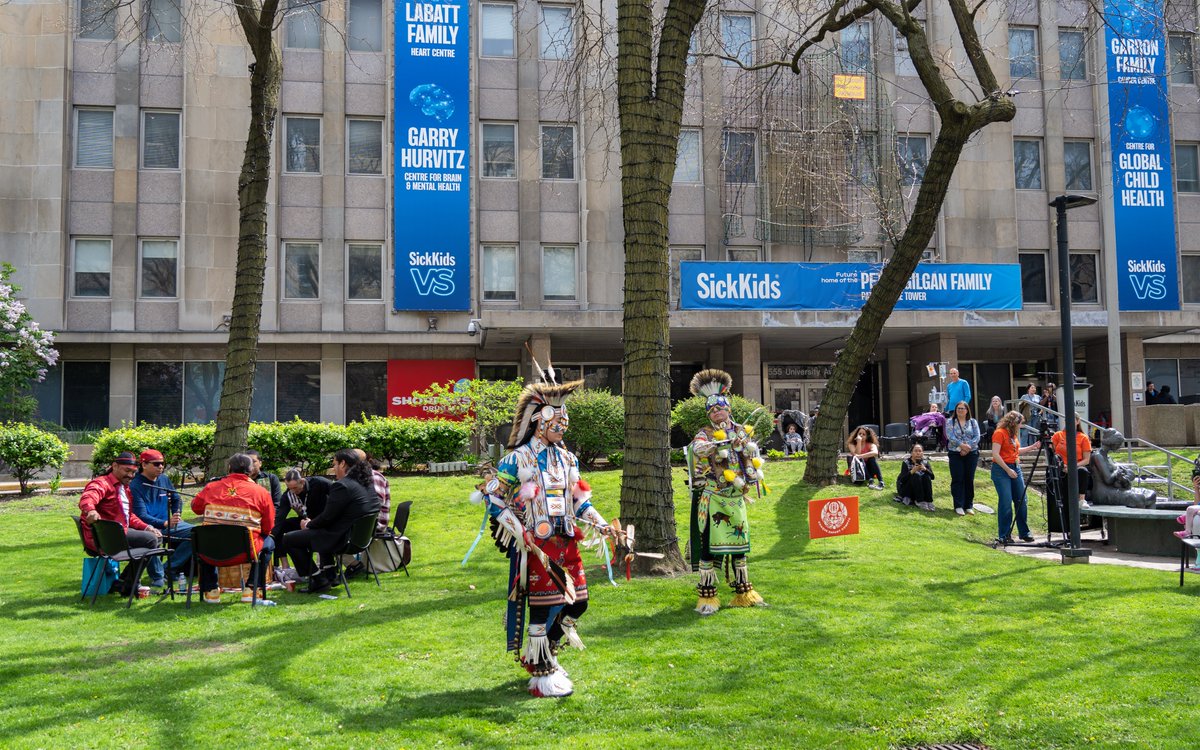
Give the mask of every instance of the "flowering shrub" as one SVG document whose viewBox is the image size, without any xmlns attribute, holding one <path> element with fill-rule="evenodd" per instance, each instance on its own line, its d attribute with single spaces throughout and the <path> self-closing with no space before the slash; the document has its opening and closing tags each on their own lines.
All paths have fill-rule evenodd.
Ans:
<svg viewBox="0 0 1200 750">
<path fill-rule="evenodd" d="M 16 269 L 10 264 L 4 262 L 0 268 L 0 419 L 25 421 L 31 418 L 36 408 L 36 400 L 27 393 L 32 382 L 43 382 L 48 368 L 56 365 L 59 353 L 53 347 L 53 332 L 42 330 L 16 296 L 21 288 L 8 281 Z"/>
</svg>

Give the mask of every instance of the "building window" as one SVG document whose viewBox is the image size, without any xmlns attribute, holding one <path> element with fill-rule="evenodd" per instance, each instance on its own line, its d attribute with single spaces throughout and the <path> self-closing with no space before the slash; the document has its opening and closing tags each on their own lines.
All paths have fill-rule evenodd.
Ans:
<svg viewBox="0 0 1200 750">
<path fill-rule="evenodd" d="M 1060 74 L 1061 80 L 1085 80 L 1087 76 L 1087 57 L 1086 38 L 1084 32 L 1076 30 L 1061 29 L 1059 33 L 1059 52 Z"/>
<path fill-rule="evenodd" d="M 853 24 L 840 32 L 839 45 L 838 51 L 843 71 L 856 73 L 869 72 L 872 68 L 872 25 L 864 20 Z"/>
<path fill-rule="evenodd" d="M 321 421 L 320 408 L 320 362 L 276 362 L 275 375 L 276 412 L 275 417 L 276 421 L 289 422 L 297 418 L 303 421 L 316 422 Z"/>
<path fill-rule="evenodd" d="M 119 3 L 115 0 L 80 0 L 79 7 L 79 27 L 78 36 L 83 39 L 106 40 L 113 40 L 115 36 L 115 18 Z"/>
<path fill-rule="evenodd" d="M 1177 191 L 1183 193 L 1193 193 L 1200 192 L 1200 160 L 1197 155 L 1200 148 L 1197 144 L 1175 144 L 1175 170 Z"/>
<path fill-rule="evenodd" d="M 350 119 L 347 124 L 348 159 L 347 170 L 349 174 L 382 175 L 382 120 L 370 120 Z"/>
<path fill-rule="evenodd" d="M 321 0 L 288 0 L 286 18 L 286 33 L 285 46 L 289 48 L 304 49 L 321 49 Z"/>
<path fill-rule="evenodd" d="M 699 129 L 682 129 L 679 134 L 676 163 L 673 181 L 683 183 L 701 183 L 701 134 Z"/>
<path fill-rule="evenodd" d="M 622 366 L 618 364 L 604 365 L 582 365 L 582 375 L 584 382 L 584 388 L 591 390 L 606 390 L 615 395 L 621 395 L 623 387 L 622 378 Z"/>
<path fill-rule="evenodd" d="M 1066 190 L 1093 191 L 1091 156 L 1091 141 L 1065 141 L 1064 146 L 1064 161 Z"/>
<path fill-rule="evenodd" d="M 1071 297 L 1073 303 L 1099 303 L 1098 289 L 1099 287 L 1098 276 L 1097 255 L 1093 253 L 1070 253 L 1070 269 Z"/>
<path fill-rule="evenodd" d="M 182 20 L 181 5 L 183 0 L 148 0 L 147 25 L 146 29 L 147 39 L 152 42 L 165 43 L 177 43 L 181 41 Z"/>
<path fill-rule="evenodd" d="M 347 26 L 347 46 L 350 51 L 382 52 L 382 31 L 383 25 L 381 0 L 349 0 L 349 10 Z"/>
<path fill-rule="evenodd" d="M 142 143 L 142 167 L 146 169 L 178 169 L 180 164 L 180 114 L 176 112 L 144 111 L 143 116 Z"/>
<path fill-rule="evenodd" d="M 514 13 L 515 5 L 506 4 L 483 4 L 481 11 L 481 56 L 488 57 L 515 57 Z"/>
<path fill-rule="evenodd" d="M 577 284 L 576 251 L 575 246 L 544 246 L 543 250 L 542 277 L 543 298 L 547 301 L 575 301 Z"/>
<path fill-rule="evenodd" d="M 68 429 L 95 429 L 109 426 L 110 363 L 106 361 L 91 362 L 62 362 L 62 425 Z"/>
<path fill-rule="evenodd" d="M 574 46 L 572 8 L 568 6 L 542 5 L 542 24 L 540 30 L 540 55 L 542 59 L 568 59 L 572 56 Z"/>
<path fill-rule="evenodd" d="M 741 184 L 756 184 L 756 133 L 746 131 L 725 131 L 723 135 L 723 150 L 722 167 L 725 176 L 724 181 L 728 183 Z"/>
<path fill-rule="evenodd" d="M 1183 302 L 1191 304 L 1200 304 L 1200 254 L 1181 254 L 1181 275 L 1183 282 Z"/>
<path fill-rule="evenodd" d="M 320 173 L 320 118 L 286 117 L 286 171 L 298 173 Z"/>
<path fill-rule="evenodd" d="M 895 29 L 894 34 L 895 58 L 895 71 L 898 76 L 916 76 L 918 75 L 909 50 L 909 44 L 907 39 L 901 31 Z"/>
<path fill-rule="evenodd" d="M 721 15 L 721 25 L 723 48 L 723 52 L 725 56 L 732 59 L 723 60 L 723 64 L 731 66 L 740 64 L 746 66 L 754 65 L 754 16 L 749 14 L 740 14 L 726 13 Z"/>
<path fill-rule="evenodd" d="M 762 249 L 759 247 L 737 247 L 731 246 L 727 248 L 727 260 L 734 262 L 758 262 L 762 260 Z"/>
<path fill-rule="evenodd" d="M 482 380 L 497 381 L 511 381 L 516 379 L 519 375 L 519 367 L 515 364 L 506 364 L 502 363 L 490 364 L 479 363 L 478 368 L 478 378 Z"/>
<path fill-rule="evenodd" d="M 384 360 L 376 362 L 345 362 L 345 415 L 347 423 L 364 417 L 387 416 L 387 364 Z"/>
<path fill-rule="evenodd" d="M 575 179 L 574 130 L 573 126 L 556 126 L 542 125 L 541 130 L 542 172 L 542 179 Z"/>
<path fill-rule="evenodd" d="M 284 299 L 317 299 L 319 295 L 319 245 L 315 243 L 286 242 L 284 246 Z"/>
<path fill-rule="evenodd" d="M 873 264 L 880 263 L 881 249 L 877 248 L 851 248 L 847 250 L 847 261 L 851 263 L 860 263 Z M 924 256 L 922 260 L 924 263 Z"/>
<path fill-rule="evenodd" d="M 496 178 L 516 178 L 515 141 L 516 125 L 509 123 L 484 123 L 481 127 L 481 160 L 483 165 L 482 176 Z"/>
<path fill-rule="evenodd" d="M 275 400 L 276 374 L 275 361 L 259 361 L 255 369 L 250 416 L 250 422 L 275 422 L 276 405 Z"/>
<path fill-rule="evenodd" d="M 678 309 L 681 295 L 681 263 L 699 261 L 703 260 L 703 248 L 697 247 L 670 247 L 669 251 L 670 261 L 670 300 L 672 309 Z"/>
<path fill-rule="evenodd" d="M 178 241 L 173 239 L 166 240 L 142 240 L 140 244 L 141 254 L 141 288 L 140 295 L 145 298 L 176 298 L 178 251 Z"/>
<path fill-rule="evenodd" d="M 1048 303 L 1047 266 L 1047 253 L 1040 251 L 1034 252 L 1021 252 L 1018 257 L 1021 269 L 1022 299 L 1023 303 L 1042 304 Z"/>
<path fill-rule="evenodd" d="M 351 300 L 372 300 L 377 301 L 382 299 L 382 244 L 350 243 L 347 250 L 347 297 Z"/>
<path fill-rule="evenodd" d="M 1169 386 L 1172 393 L 1177 398 L 1182 395 L 1179 380 L 1179 360 L 1173 359 L 1145 359 L 1145 366 L 1146 381 L 1154 383 L 1161 391 L 1163 386 Z"/>
<path fill-rule="evenodd" d="M 94 168 L 113 169 L 113 109 L 76 109 L 75 167 Z"/>
<path fill-rule="evenodd" d="M 188 423 L 206 424 L 215 421 L 218 412 L 224 373 L 224 362 L 215 362 L 193 361 L 184 363 L 183 398 L 183 422 Z"/>
<path fill-rule="evenodd" d="M 74 240 L 73 285 L 73 297 L 110 297 L 110 288 L 112 259 L 112 239 L 80 238 Z"/>
<path fill-rule="evenodd" d="M 183 400 L 183 362 L 138 362 L 136 369 L 136 422 L 162 426 L 178 425 L 182 422 Z"/>
<path fill-rule="evenodd" d="M 1041 144 L 1039 140 L 1014 140 L 1014 164 L 1016 189 L 1042 190 Z"/>
<path fill-rule="evenodd" d="M 1169 39 L 1169 72 L 1171 84 L 1195 84 L 1193 45 L 1193 36 L 1189 34 L 1170 34 Z"/>
<path fill-rule="evenodd" d="M 922 181 L 928 164 L 928 136 L 899 136 L 896 141 L 896 152 L 897 164 L 901 179 L 901 184 L 907 186 L 919 185 Z"/>
<path fill-rule="evenodd" d="M 482 249 L 481 268 L 483 300 L 488 301 L 515 301 L 517 297 L 517 247 L 512 245 L 484 245 Z"/>
<path fill-rule="evenodd" d="M 1038 68 L 1039 66 L 1036 29 L 1025 27 L 1009 27 L 1009 47 L 1010 77 L 1014 80 L 1026 78 L 1031 78 L 1035 79 L 1039 77 Z"/>
<path fill-rule="evenodd" d="M 852 156 L 851 173 L 856 181 L 863 186 L 872 188 L 877 186 L 880 163 L 878 140 L 877 134 L 871 133 L 865 133 L 860 131 L 853 145 Z"/>
</svg>

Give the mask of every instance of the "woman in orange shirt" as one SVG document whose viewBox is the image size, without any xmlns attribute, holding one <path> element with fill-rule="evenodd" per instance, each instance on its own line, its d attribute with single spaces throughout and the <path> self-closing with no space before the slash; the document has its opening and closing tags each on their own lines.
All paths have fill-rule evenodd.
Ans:
<svg viewBox="0 0 1200 750">
<path fill-rule="evenodd" d="M 1018 456 L 1040 449 L 1040 440 L 1026 447 L 1019 447 L 1020 424 L 1024 420 L 1019 412 L 1011 411 L 1002 417 L 992 436 L 992 459 L 991 476 L 999 498 L 998 519 L 998 540 L 1002 543 L 1013 543 L 1011 535 L 1015 505 L 1015 518 L 1020 540 L 1024 542 L 1034 542 L 1027 523 L 1027 505 L 1025 495 L 1025 488 Z"/>
</svg>

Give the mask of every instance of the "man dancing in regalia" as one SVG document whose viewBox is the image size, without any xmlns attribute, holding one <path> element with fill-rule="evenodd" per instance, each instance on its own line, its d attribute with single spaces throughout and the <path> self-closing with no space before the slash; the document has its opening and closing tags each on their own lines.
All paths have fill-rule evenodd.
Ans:
<svg viewBox="0 0 1200 750">
<path fill-rule="evenodd" d="M 697 612 L 704 617 L 715 613 L 720 606 L 717 590 L 716 560 L 723 557 L 726 561 L 727 581 L 730 562 L 733 568 L 732 585 L 735 595 L 729 604 L 736 607 L 767 606 L 748 579 L 746 556 L 750 549 L 747 507 L 750 492 L 764 491 L 758 445 L 753 440 L 753 426 L 737 424 L 732 419 L 728 395 L 733 377 L 720 369 L 707 369 L 696 374 L 690 384 L 691 393 L 705 398 L 706 411 L 710 424 L 701 428 L 689 445 L 689 469 L 692 480 L 693 496 L 691 527 L 691 545 L 693 564 L 698 561 L 699 573 Z"/>
<path fill-rule="evenodd" d="M 588 590 L 579 548 L 586 527 L 594 533 L 614 535 L 612 528 L 590 503 L 590 487 L 580 478 L 577 458 L 561 443 L 569 422 L 565 400 L 583 381 L 562 384 L 544 383 L 527 385 L 519 398 L 508 445 L 511 450 L 497 465 L 495 475 L 483 486 L 494 540 L 510 560 L 507 626 L 508 646 L 531 676 L 528 692 L 537 697 L 562 697 L 571 694 L 574 686 L 556 659 L 563 641 L 582 650 L 583 644 L 576 632 L 576 622 L 588 606 Z M 527 602 L 528 606 L 528 644 L 522 656 L 521 649 Z"/>
</svg>

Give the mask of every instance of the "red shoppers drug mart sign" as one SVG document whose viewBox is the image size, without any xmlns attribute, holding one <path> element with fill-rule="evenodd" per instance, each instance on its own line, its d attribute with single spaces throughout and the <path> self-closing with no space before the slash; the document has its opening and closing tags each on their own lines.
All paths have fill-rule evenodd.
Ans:
<svg viewBox="0 0 1200 750">
<path fill-rule="evenodd" d="M 388 415 L 397 417 L 462 419 L 462 414 L 449 411 L 443 406 L 423 402 L 413 396 L 414 392 L 424 391 L 435 383 L 461 387 L 475 377 L 476 363 L 472 359 L 442 360 L 389 360 L 387 371 Z"/>
</svg>

